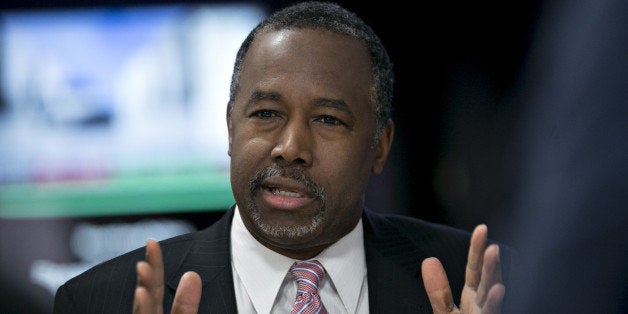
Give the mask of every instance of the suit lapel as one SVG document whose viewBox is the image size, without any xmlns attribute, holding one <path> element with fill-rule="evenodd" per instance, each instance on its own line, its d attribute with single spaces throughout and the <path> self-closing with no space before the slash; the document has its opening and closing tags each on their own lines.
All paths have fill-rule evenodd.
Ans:
<svg viewBox="0 0 628 314">
<path fill-rule="evenodd" d="M 407 230 L 401 225 L 392 222 L 380 214 L 365 209 L 363 215 L 365 250 L 366 254 L 370 313 L 432 313 L 431 307 L 422 282 L 420 267 L 422 260 L 434 254 L 409 239 L 405 232 L 421 233 L 422 229 L 415 227 L 411 230 Z M 174 292 L 183 273 L 190 270 L 197 271 L 203 280 L 202 298 L 199 313 L 237 313 L 230 256 L 230 231 L 234 210 L 233 206 L 224 216 L 210 227 L 179 240 L 187 244 L 170 246 L 173 251 L 164 251 L 164 264 L 166 264 L 166 284 L 168 288 L 165 295 L 165 312 L 170 312 Z M 429 247 L 442 247 L 441 243 Z"/>
<path fill-rule="evenodd" d="M 370 313 L 431 313 L 431 307 L 423 285 L 420 270 L 420 265 L 425 254 L 421 253 L 420 248 L 407 239 L 399 230 L 400 226 L 396 226 L 389 222 L 378 214 L 365 209 L 363 215 L 369 296 Z"/>
<path fill-rule="evenodd" d="M 230 229 L 235 207 L 232 207 L 221 219 L 205 230 L 194 234 L 190 244 L 185 246 L 186 252 L 164 252 L 164 256 L 185 256 L 179 261 L 168 261 L 173 264 L 173 272 L 166 274 L 166 284 L 170 290 L 172 299 L 181 276 L 188 271 L 194 271 L 199 274 L 203 282 L 201 303 L 198 313 L 236 313 L 237 309 L 233 285 L 230 250 Z"/>
</svg>

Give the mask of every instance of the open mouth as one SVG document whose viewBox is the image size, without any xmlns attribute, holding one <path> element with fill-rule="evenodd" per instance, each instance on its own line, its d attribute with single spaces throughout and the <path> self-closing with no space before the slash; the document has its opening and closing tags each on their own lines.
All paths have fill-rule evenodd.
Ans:
<svg viewBox="0 0 628 314">
<path fill-rule="evenodd" d="M 271 187 L 271 188 L 268 189 L 275 195 L 295 198 L 302 197 L 303 195 L 299 193 L 294 192 Z"/>
</svg>

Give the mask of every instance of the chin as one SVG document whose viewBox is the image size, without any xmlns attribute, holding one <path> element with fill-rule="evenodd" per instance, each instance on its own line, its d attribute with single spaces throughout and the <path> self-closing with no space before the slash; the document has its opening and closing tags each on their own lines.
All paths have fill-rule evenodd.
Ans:
<svg viewBox="0 0 628 314">
<path fill-rule="evenodd" d="M 289 242 L 293 242 L 293 240 L 309 239 L 321 233 L 320 229 L 322 220 L 314 218 L 309 224 L 303 225 L 283 225 L 273 224 L 265 222 L 260 218 L 254 215 L 253 220 L 256 226 L 266 238 L 274 239 L 280 242 L 286 241 Z"/>
</svg>

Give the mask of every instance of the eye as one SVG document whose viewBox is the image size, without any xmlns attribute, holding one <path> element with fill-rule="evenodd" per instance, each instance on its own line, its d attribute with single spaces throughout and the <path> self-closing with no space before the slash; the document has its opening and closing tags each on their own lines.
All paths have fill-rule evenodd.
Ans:
<svg viewBox="0 0 628 314">
<path fill-rule="evenodd" d="M 343 122 L 336 118 L 332 116 L 321 116 L 321 117 L 317 119 L 325 124 L 332 125 L 342 125 L 343 123 Z"/>
<path fill-rule="evenodd" d="M 271 110 L 267 110 L 263 109 L 264 110 L 258 110 L 252 113 L 251 116 L 252 117 L 256 117 L 262 119 L 268 119 L 277 116 L 276 112 Z"/>
</svg>

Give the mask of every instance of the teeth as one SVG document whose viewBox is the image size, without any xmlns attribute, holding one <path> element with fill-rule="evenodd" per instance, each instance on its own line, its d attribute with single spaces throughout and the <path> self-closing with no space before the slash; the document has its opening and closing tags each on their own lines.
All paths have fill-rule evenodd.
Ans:
<svg viewBox="0 0 628 314">
<path fill-rule="evenodd" d="M 279 190 L 274 188 L 271 190 L 273 194 L 281 196 L 290 197 L 300 197 L 300 194 L 292 192 L 281 190 Z"/>
</svg>

